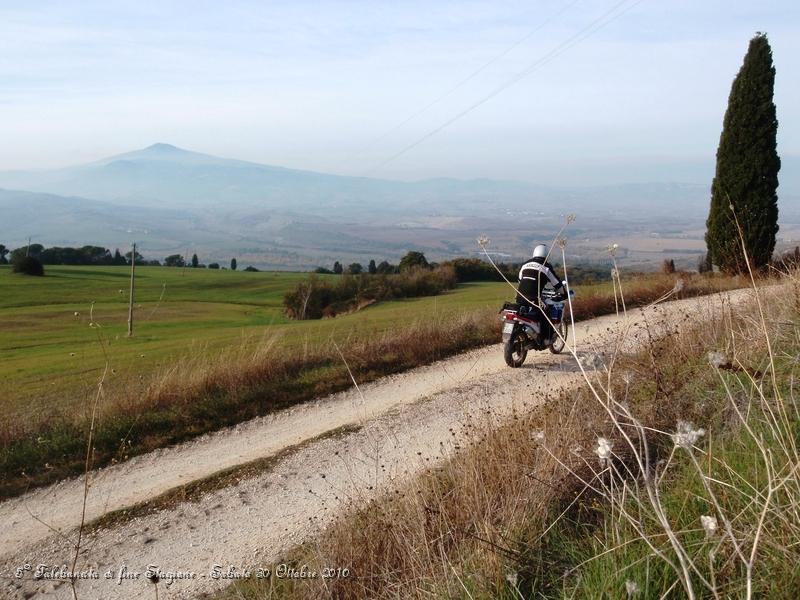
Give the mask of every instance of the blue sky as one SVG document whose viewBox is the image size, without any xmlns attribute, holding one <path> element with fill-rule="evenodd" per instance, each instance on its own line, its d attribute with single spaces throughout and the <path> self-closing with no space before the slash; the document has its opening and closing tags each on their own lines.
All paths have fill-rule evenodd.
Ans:
<svg viewBox="0 0 800 600">
<path fill-rule="evenodd" d="M 730 85 L 753 33 L 769 33 L 777 71 L 776 101 L 780 123 L 779 153 L 800 156 L 800 10 L 796 1 L 765 2 L 622 0 L 620 17 L 401 156 L 382 163 L 490 94 L 617 4 L 619 0 L 466 1 L 192 2 L 5 2 L 0 2 L 0 170 L 76 164 L 160 142 L 209 153 L 277 165 L 337 173 L 407 179 L 444 176 L 510 178 L 553 184 L 582 184 L 631 181 L 705 181 L 713 162 Z M 401 127 L 395 127 L 521 39 L 521 43 L 453 93 Z"/>
</svg>

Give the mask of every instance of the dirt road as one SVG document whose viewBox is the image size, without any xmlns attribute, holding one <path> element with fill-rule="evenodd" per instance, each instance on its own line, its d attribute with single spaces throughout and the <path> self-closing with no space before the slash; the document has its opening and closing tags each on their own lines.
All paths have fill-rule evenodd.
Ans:
<svg viewBox="0 0 800 600">
<path fill-rule="evenodd" d="M 151 564 L 162 571 L 158 598 L 190 598 L 226 585 L 228 580 L 214 578 L 214 567 L 243 569 L 272 562 L 283 550 L 314 535 L 342 509 L 360 504 L 456 451 L 460 434 L 477 418 L 501 422 L 513 412 L 529 410 L 542 402 L 547 393 L 582 385 L 572 356 L 530 353 L 525 368 L 513 370 L 505 367 L 500 346 L 490 346 L 414 370 L 218 432 L 178 446 L 160 450 L 91 474 L 86 520 L 151 499 L 175 486 L 201 479 L 245 462 L 282 453 L 267 469 L 224 488 L 161 511 L 95 531 L 84 538 L 77 566 L 88 577 L 77 584 L 80 599 L 101 599 L 155 597 L 155 591 L 144 575 Z M 52 570 L 72 566 L 73 548 L 83 506 L 83 477 L 59 483 L 0 504 L 0 571 L 3 598 L 72 597 L 69 584 L 59 578 L 34 580 L 33 573 L 41 564 Z M 671 302 L 654 309 L 630 311 L 626 321 L 613 315 L 577 324 L 577 348 L 585 364 L 596 364 L 595 356 L 611 350 L 623 328 L 630 331 L 625 344 L 627 350 L 637 345 L 644 317 L 665 331 L 684 321 L 687 313 L 699 318 L 729 300 L 736 305 L 753 293 L 740 290 L 729 294 Z M 341 435 L 323 435 L 341 428 L 348 428 Z M 120 579 L 122 571 L 132 577 Z"/>
</svg>

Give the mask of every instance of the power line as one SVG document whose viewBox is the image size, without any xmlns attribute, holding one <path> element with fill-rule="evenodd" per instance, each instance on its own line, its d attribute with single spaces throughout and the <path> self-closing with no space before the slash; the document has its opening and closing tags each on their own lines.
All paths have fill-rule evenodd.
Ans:
<svg viewBox="0 0 800 600">
<path fill-rule="evenodd" d="M 565 52 L 615 20 L 645 0 L 637 0 L 628 6 L 617 12 L 628 0 L 620 0 L 610 9 L 549 52 L 530 64 L 523 70 L 482 98 L 402 149 L 374 167 L 367 172 L 368 175 L 385 166 L 419 145 L 490 100 L 525 77 L 538 68 L 550 62 Z"/>
<path fill-rule="evenodd" d="M 552 15 L 521 38 L 508 47 L 501 53 L 495 56 L 444 92 L 439 96 L 405 119 L 366 144 L 365 149 L 369 148 L 390 135 L 408 123 L 412 121 L 446 98 L 469 82 L 495 63 L 503 58 L 559 17 L 576 4 L 580 0 L 574 0 Z"/>
</svg>

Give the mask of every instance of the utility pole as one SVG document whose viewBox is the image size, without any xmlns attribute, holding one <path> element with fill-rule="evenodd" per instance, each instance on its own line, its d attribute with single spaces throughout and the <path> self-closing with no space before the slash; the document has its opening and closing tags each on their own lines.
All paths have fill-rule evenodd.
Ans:
<svg viewBox="0 0 800 600">
<path fill-rule="evenodd" d="M 129 337 L 133 337 L 133 307 L 134 303 L 135 279 L 136 244 L 132 243 L 131 262 L 130 284 L 129 295 L 128 327 L 127 336 Z"/>
<path fill-rule="evenodd" d="M 183 277 L 185 275 L 186 265 L 188 253 L 188 247 L 183 257 L 183 260 L 184 264 L 182 270 L 181 276 Z"/>
</svg>

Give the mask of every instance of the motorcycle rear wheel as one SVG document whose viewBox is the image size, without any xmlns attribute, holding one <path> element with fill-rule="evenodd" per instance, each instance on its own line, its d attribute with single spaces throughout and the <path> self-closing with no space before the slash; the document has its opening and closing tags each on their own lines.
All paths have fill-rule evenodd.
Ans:
<svg viewBox="0 0 800 600">
<path fill-rule="evenodd" d="M 504 343 L 504 358 L 506 363 L 509 367 L 516 368 L 521 367 L 525 361 L 527 354 L 527 350 L 525 347 L 525 342 L 524 335 L 520 332 L 514 332 L 509 340 Z"/>
</svg>

